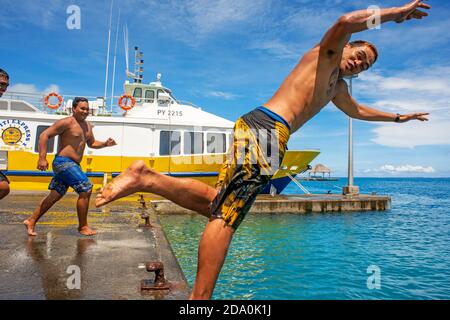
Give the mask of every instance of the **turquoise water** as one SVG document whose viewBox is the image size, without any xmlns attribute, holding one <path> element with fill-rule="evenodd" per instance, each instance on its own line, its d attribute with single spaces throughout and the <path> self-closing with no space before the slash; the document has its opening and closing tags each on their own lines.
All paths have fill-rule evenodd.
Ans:
<svg viewBox="0 0 450 320">
<path fill-rule="evenodd" d="M 355 181 L 363 193 L 375 192 L 390 195 L 392 199 L 392 209 L 388 212 L 295 215 L 291 214 L 271 215 L 248 215 L 236 233 L 214 294 L 214 299 L 450 299 L 450 179 L 384 179 L 362 178 Z M 160 216 L 161 222 L 190 285 L 194 283 L 197 263 L 197 247 L 206 219 L 196 215 Z M 340 192 L 335 186 L 344 186 L 346 179 L 333 182 L 303 182 L 312 193 Z M 380 272 L 378 289 L 368 289 L 369 266 L 377 266 Z M 284 193 L 300 193 L 295 185 L 290 185 Z"/>
</svg>

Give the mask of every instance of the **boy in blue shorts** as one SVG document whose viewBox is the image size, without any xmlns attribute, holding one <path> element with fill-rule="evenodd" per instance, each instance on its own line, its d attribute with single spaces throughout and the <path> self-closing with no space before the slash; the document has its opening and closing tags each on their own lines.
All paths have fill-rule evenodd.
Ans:
<svg viewBox="0 0 450 320">
<path fill-rule="evenodd" d="M 59 120 L 41 134 L 39 141 L 39 158 L 37 168 L 42 171 L 48 170 L 48 163 L 46 159 L 47 151 L 47 143 L 49 139 L 59 135 L 59 143 L 58 152 L 52 164 L 54 176 L 49 186 L 50 194 L 41 201 L 31 217 L 23 222 L 27 228 L 28 235 L 36 237 L 35 226 L 39 219 L 58 201 L 65 195 L 70 186 L 78 193 L 79 197 L 77 203 L 77 211 L 79 222 L 79 232 L 84 235 L 89 236 L 95 235 L 97 232 L 89 227 L 87 221 L 87 215 L 89 207 L 89 202 L 92 190 L 92 184 L 86 175 L 81 169 L 80 165 L 86 144 L 91 148 L 95 149 L 99 149 L 116 145 L 116 143 L 111 137 L 104 142 L 97 141 L 93 135 L 92 126 L 86 119 L 89 114 L 89 104 L 87 99 L 76 97 L 73 102 L 73 116 Z"/>
</svg>

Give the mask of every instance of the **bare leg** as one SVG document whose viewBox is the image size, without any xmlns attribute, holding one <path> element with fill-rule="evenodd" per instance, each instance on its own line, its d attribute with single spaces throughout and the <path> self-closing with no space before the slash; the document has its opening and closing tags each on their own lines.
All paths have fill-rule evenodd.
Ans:
<svg viewBox="0 0 450 320">
<path fill-rule="evenodd" d="M 206 226 L 199 245 L 198 264 L 197 274 L 194 286 L 189 299 L 194 300 L 203 300 L 210 299 L 213 293 L 214 288 L 226 256 L 235 230 L 227 225 L 222 219 L 215 219 L 208 222 Z"/>
<path fill-rule="evenodd" d="M 45 198 L 43 199 L 35 210 L 32 216 L 28 219 L 24 221 L 23 222 L 27 228 L 28 235 L 32 236 L 36 236 L 38 234 L 34 231 L 35 227 L 35 226 L 38 221 L 56 202 L 60 200 L 63 196 L 54 190 L 51 190 L 50 194 Z"/>
<path fill-rule="evenodd" d="M 87 221 L 87 216 L 89 208 L 89 204 L 91 193 L 91 191 L 87 192 L 79 193 L 79 197 L 77 201 L 77 211 L 79 223 L 79 227 L 78 229 L 81 235 L 82 234 L 88 236 L 92 236 L 96 234 L 97 234 L 97 232 L 89 227 Z"/>
<path fill-rule="evenodd" d="M 183 207 L 197 212 L 207 217 L 210 217 L 209 206 L 211 202 L 215 197 L 217 193 L 215 189 L 199 181 L 191 179 L 183 179 L 166 176 L 146 167 L 144 161 L 136 161 L 118 177 L 108 184 L 96 198 L 96 206 L 98 207 L 118 199 L 137 192 L 147 192 L 159 195 Z"/>
<path fill-rule="evenodd" d="M 10 190 L 9 184 L 5 181 L 0 181 L 0 200 L 4 198 L 9 194 Z"/>
</svg>

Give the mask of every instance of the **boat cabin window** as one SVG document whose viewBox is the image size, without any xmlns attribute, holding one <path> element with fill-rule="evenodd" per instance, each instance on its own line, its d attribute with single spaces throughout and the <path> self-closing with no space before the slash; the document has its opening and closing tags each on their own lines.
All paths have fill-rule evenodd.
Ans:
<svg viewBox="0 0 450 320">
<path fill-rule="evenodd" d="M 203 133 L 199 132 L 185 132 L 184 135 L 184 154 L 202 154 L 204 149 L 203 142 Z"/>
<path fill-rule="evenodd" d="M 148 103 L 154 103 L 155 93 L 153 90 L 146 90 L 145 93 L 145 102 Z"/>
<path fill-rule="evenodd" d="M 36 110 L 27 103 L 23 101 L 16 101 L 18 102 L 12 101 L 11 104 L 11 111 L 28 112 L 35 112 Z"/>
<path fill-rule="evenodd" d="M 160 107 L 161 106 L 167 106 L 170 104 L 168 103 L 173 104 L 175 99 L 173 97 L 170 92 L 162 89 L 158 89 L 157 92 L 157 99 Z M 161 99 L 160 100 L 160 95 L 161 93 L 165 93 L 165 94 L 169 95 L 170 99 L 169 100 Z"/>
<path fill-rule="evenodd" d="M 226 149 L 226 134 L 216 133 L 207 133 L 207 153 L 225 153 Z"/>
<path fill-rule="evenodd" d="M 34 107 L 30 106 L 30 104 L 24 101 L 11 101 L 10 104 L 10 109 L 11 111 L 28 112 L 36 112 L 36 110 Z M 5 101 L 0 101 L 0 110 L 7 111 L 8 109 L 8 101 L 4 100 Z"/>
<path fill-rule="evenodd" d="M 161 131 L 160 134 L 160 155 L 180 155 L 181 151 L 181 132 L 177 131 Z"/>
<path fill-rule="evenodd" d="M 136 102 L 140 102 L 142 97 L 142 88 L 135 88 L 133 94 L 133 96 L 136 100 Z"/>
<path fill-rule="evenodd" d="M 50 127 L 51 126 L 39 126 L 37 127 L 36 136 L 34 152 L 39 153 L 39 140 L 40 136 L 44 131 Z M 54 153 L 55 138 L 54 137 L 50 139 L 48 139 L 47 146 L 47 152 L 50 153 Z"/>
</svg>

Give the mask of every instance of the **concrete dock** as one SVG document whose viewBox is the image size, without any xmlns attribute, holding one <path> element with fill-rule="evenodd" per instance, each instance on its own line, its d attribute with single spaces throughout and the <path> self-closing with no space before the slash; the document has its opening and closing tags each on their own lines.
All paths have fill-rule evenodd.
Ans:
<svg viewBox="0 0 450 320">
<path fill-rule="evenodd" d="M 391 202 L 391 198 L 387 196 L 377 195 L 366 195 L 348 196 L 332 194 L 310 195 L 277 195 L 273 196 L 267 195 L 259 195 L 251 208 L 250 213 L 257 214 L 267 214 L 290 213 L 296 214 L 315 213 L 352 212 L 373 211 L 373 212 L 390 210 Z M 149 200 L 150 206 L 157 214 L 175 214 L 192 213 L 192 212 L 175 204 L 170 201 L 158 198 Z"/>
<path fill-rule="evenodd" d="M 138 226 L 146 221 L 141 218 L 140 205 L 135 197 L 111 205 L 106 209 L 96 209 L 91 203 L 91 209 L 88 217 L 90 225 L 99 232 L 95 237 L 84 237 L 77 232 L 77 218 L 75 207 L 77 196 L 73 194 L 68 195 L 53 207 L 41 220 L 36 229 L 38 237 L 28 237 L 22 221 L 30 216 L 35 207 L 46 193 L 13 193 L 0 202 L 0 299 L 18 299 L 22 300 L 35 299 L 63 300 L 68 299 L 98 299 L 119 300 L 163 299 L 167 300 L 184 299 L 188 297 L 189 290 L 186 280 L 155 215 L 151 215 L 149 221 L 152 227 Z M 151 285 L 155 280 L 155 272 L 147 272 L 148 262 L 163 262 L 166 283 L 155 290 L 142 290 L 142 279 Z"/>
</svg>

